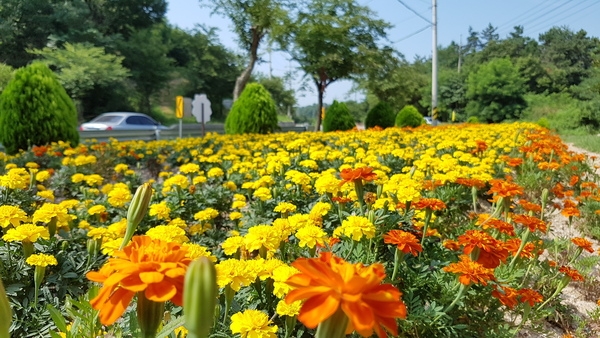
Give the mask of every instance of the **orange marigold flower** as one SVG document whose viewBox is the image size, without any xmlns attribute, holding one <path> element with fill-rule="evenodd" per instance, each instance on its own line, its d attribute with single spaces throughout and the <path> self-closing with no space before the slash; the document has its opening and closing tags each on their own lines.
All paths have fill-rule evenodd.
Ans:
<svg viewBox="0 0 600 338">
<path fill-rule="evenodd" d="M 452 263 L 447 266 L 443 268 L 444 271 L 459 274 L 459 282 L 464 285 L 468 285 L 472 283 L 487 285 L 487 282 L 494 279 L 493 269 L 487 268 L 480 264 L 472 261 L 467 255 L 460 255 L 460 262 Z"/>
<path fill-rule="evenodd" d="M 438 180 L 425 180 L 427 181 L 423 181 L 423 185 L 422 186 L 423 190 L 429 191 L 433 191 L 436 188 L 444 185 L 444 183 L 442 181 Z"/>
<path fill-rule="evenodd" d="M 511 167 L 516 167 L 522 164 L 523 163 L 523 159 L 521 158 L 509 158 L 505 160 L 507 165 Z"/>
<path fill-rule="evenodd" d="M 486 193 L 490 194 L 494 194 L 494 200 L 500 197 L 508 197 L 508 198 L 523 194 L 524 188 L 515 183 L 504 180 L 493 179 L 489 181 L 491 185 L 490 190 Z"/>
<path fill-rule="evenodd" d="M 485 230 L 491 228 L 496 228 L 499 232 L 504 233 L 510 236 L 515 236 L 514 227 L 509 223 L 499 219 L 495 218 L 490 218 L 490 214 L 479 214 L 476 224 L 481 226 L 481 228 Z"/>
<path fill-rule="evenodd" d="M 102 324 L 111 325 L 122 315 L 132 299 L 137 292 L 143 292 L 147 299 L 156 302 L 164 302 L 168 300 L 181 307 L 185 273 L 191 259 L 186 257 L 187 249 L 179 244 L 151 238 L 147 236 L 134 236 L 129 244 L 122 250 L 116 250 L 99 271 L 89 271 L 86 276 L 89 280 L 103 284 L 97 296 L 90 302 L 93 308 L 100 311 L 99 317 Z"/>
<path fill-rule="evenodd" d="M 547 231 L 547 223 L 542 220 L 536 217 L 522 214 L 517 214 L 512 216 L 515 223 L 521 224 L 526 227 L 528 227 L 531 232 L 538 230 L 544 233 Z"/>
<path fill-rule="evenodd" d="M 549 260 L 547 261 L 549 266 L 551 267 L 555 267 L 557 264 L 556 262 L 552 260 Z"/>
<path fill-rule="evenodd" d="M 581 183 L 581 188 L 584 189 L 592 189 L 592 190 L 597 188 L 597 185 L 593 182 L 586 181 Z"/>
<path fill-rule="evenodd" d="M 419 252 L 423 250 L 416 236 L 411 233 L 405 231 L 399 230 L 390 230 L 387 234 L 383 236 L 384 243 L 396 245 L 399 250 L 405 253 L 413 254 L 413 256 L 417 256 Z"/>
<path fill-rule="evenodd" d="M 458 237 L 458 242 L 464 246 L 463 253 L 470 254 L 476 248 L 480 249 L 477 258 L 477 262 L 486 268 L 492 269 L 497 267 L 501 261 L 504 262 L 508 256 L 508 251 L 504 246 L 502 242 L 493 238 L 492 236 L 482 231 L 476 230 L 468 230 L 465 234 Z"/>
<path fill-rule="evenodd" d="M 532 307 L 536 304 L 534 303 L 539 303 L 543 301 L 543 296 L 536 291 L 531 289 L 526 288 L 524 289 L 518 290 L 519 298 L 519 300 L 523 303 L 528 303 Z"/>
<path fill-rule="evenodd" d="M 446 204 L 441 200 L 436 198 L 422 198 L 412 204 L 413 207 L 417 210 L 428 209 L 436 211 L 445 209 L 446 208 Z"/>
<path fill-rule="evenodd" d="M 354 169 L 349 168 L 343 169 L 340 174 L 342 180 L 339 185 L 342 185 L 348 182 L 354 182 L 358 180 L 371 181 L 375 180 L 377 178 L 376 174 L 372 172 L 374 168 L 368 167 L 363 167 Z"/>
<path fill-rule="evenodd" d="M 459 245 L 458 241 L 450 240 L 444 240 L 442 244 L 446 249 L 454 251 L 458 251 L 460 248 L 460 243 Z"/>
<path fill-rule="evenodd" d="M 578 208 L 574 207 L 566 207 L 561 210 L 561 214 L 566 217 L 580 217 L 580 211 Z"/>
<path fill-rule="evenodd" d="M 592 243 L 588 240 L 584 238 L 576 237 L 572 239 L 571 238 L 572 244 L 573 243 L 584 250 L 589 251 L 587 252 L 593 253 L 594 251 L 594 249 L 592 247 Z"/>
<path fill-rule="evenodd" d="M 560 272 L 571 278 L 571 280 L 576 281 L 584 281 L 584 277 L 575 269 L 565 266 L 561 266 L 559 269 Z"/>
<path fill-rule="evenodd" d="M 495 285 L 491 295 L 496 298 L 504 305 L 512 309 L 518 304 L 517 299 L 518 294 L 516 289 L 506 286 L 500 286 L 500 291 Z"/>
<path fill-rule="evenodd" d="M 383 265 L 376 263 L 366 267 L 360 263 L 352 264 L 328 252 L 322 252 L 319 258 L 301 258 L 290 264 L 301 272 L 291 277 L 285 282 L 294 289 L 287 294 L 285 301 L 289 304 L 299 300 L 306 300 L 302 306 L 298 318 L 307 328 L 314 328 L 334 314 L 340 308 L 350 320 L 346 332 L 357 331 L 361 336 L 370 337 L 374 332 L 380 337 L 387 337 L 386 330 L 395 336 L 399 335 L 395 318 L 406 318 L 406 307 L 401 298 L 402 293 L 390 284 L 380 284 L 385 277 L 385 273 Z"/>
<path fill-rule="evenodd" d="M 541 212 L 541 205 L 529 202 L 530 201 L 524 200 L 523 199 L 518 202 L 525 211 L 540 212 Z"/>
<path fill-rule="evenodd" d="M 575 175 L 571 176 L 569 183 L 570 186 L 575 186 L 579 180 L 579 176 Z"/>
<path fill-rule="evenodd" d="M 456 183 L 467 187 L 475 187 L 479 189 L 484 188 L 486 184 L 484 181 L 478 179 L 466 178 L 458 178 L 457 180 L 456 178 Z"/>
<path fill-rule="evenodd" d="M 504 247 L 514 256 L 516 255 L 521 244 L 521 239 L 517 238 L 507 240 L 504 244 Z M 534 256 L 533 252 L 535 248 L 534 244 L 530 242 L 525 245 L 519 256 L 523 258 L 533 258 Z"/>
<path fill-rule="evenodd" d="M 565 199 L 563 202 L 563 207 L 566 208 L 574 208 L 578 206 L 578 204 L 574 201 L 569 199 Z"/>
</svg>

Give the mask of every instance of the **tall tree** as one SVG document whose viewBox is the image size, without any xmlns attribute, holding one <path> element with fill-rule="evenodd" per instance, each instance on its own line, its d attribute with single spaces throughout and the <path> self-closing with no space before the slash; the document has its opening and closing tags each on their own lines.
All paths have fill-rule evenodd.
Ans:
<svg viewBox="0 0 600 338">
<path fill-rule="evenodd" d="M 384 21 L 376 18 L 375 13 L 367 7 L 359 5 L 356 0 L 313 0 L 306 6 L 300 10 L 293 24 L 293 29 L 291 34 L 292 46 L 289 51 L 293 59 L 300 64 L 301 69 L 311 78 L 317 88 L 318 94 L 318 107 L 320 112 L 323 105 L 323 97 L 327 86 L 340 79 L 348 79 L 365 73 L 371 62 L 371 58 L 380 52 L 378 45 L 379 39 L 386 37 L 386 29 L 391 26 Z M 317 114 L 316 130 L 320 130 L 321 114 Z"/>
<path fill-rule="evenodd" d="M 499 35 L 497 32 L 497 27 L 492 26 L 490 22 L 487 27 L 483 30 L 480 33 L 481 47 L 483 48 L 488 44 L 493 41 L 498 41 L 499 39 Z"/>
<path fill-rule="evenodd" d="M 286 9 L 287 0 L 248 0 L 244 1 L 234 0 L 200 0 L 200 2 L 206 6 L 211 7 L 214 13 L 223 15 L 231 20 L 233 24 L 234 31 L 237 35 L 240 46 L 248 53 L 248 62 L 246 67 L 236 80 L 233 95 L 233 101 L 237 100 L 249 80 L 255 65 L 259 58 L 258 54 L 259 48 L 264 39 L 269 35 L 272 41 L 281 41 L 279 38 L 288 21 L 288 13 Z"/>
</svg>

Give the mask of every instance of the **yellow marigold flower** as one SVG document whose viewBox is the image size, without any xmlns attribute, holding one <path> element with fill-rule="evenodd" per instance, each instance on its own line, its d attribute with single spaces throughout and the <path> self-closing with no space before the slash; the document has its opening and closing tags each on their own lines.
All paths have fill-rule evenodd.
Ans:
<svg viewBox="0 0 600 338">
<path fill-rule="evenodd" d="M 240 248 L 244 248 L 244 237 L 240 236 L 234 236 L 227 238 L 221 245 L 222 249 L 225 254 L 230 256 L 236 253 Z"/>
<path fill-rule="evenodd" d="M 43 226 L 37 226 L 33 224 L 26 223 L 19 226 L 15 228 L 9 229 L 2 238 L 5 242 L 28 242 L 35 243 L 39 238 L 45 239 L 49 239 L 49 232 L 47 228 Z"/>
<path fill-rule="evenodd" d="M 187 223 L 185 221 L 178 217 L 178 218 L 173 219 L 170 221 L 169 221 L 167 225 L 180 227 L 180 228 L 184 229 L 187 227 Z"/>
<path fill-rule="evenodd" d="M 257 310 L 245 310 L 247 311 L 237 313 L 232 315 L 230 328 L 233 334 L 239 333 L 242 338 L 276 338 L 276 333 L 278 329 L 277 325 L 269 326 L 271 323 L 267 315 L 261 311 Z"/>
<path fill-rule="evenodd" d="M 35 211 L 32 217 L 32 223 L 36 223 L 40 222 L 45 223 L 49 223 L 55 216 L 56 218 L 58 227 L 67 226 L 70 221 L 77 217 L 73 215 L 69 215 L 67 209 L 57 204 L 49 203 L 45 203 Z"/>
<path fill-rule="evenodd" d="M 266 201 L 272 198 L 272 196 L 269 188 L 264 187 L 260 187 L 262 188 L 258 188 L 253 194 L 253 197 L 260 199 L 262 201 Z"/>
<path fill-rule="evenodd" d="M 211 252 L 205 247 L 195 243 L 183 243 L 182 246 L 188 250 L 186 257 L 192 259 L 190 260 L 194 260 L 200 257 L 205 257 L 209 258 L 214 264 L 217 260 L 218 259 L 214 256 L 213 256 Z"/>
<path fill-rule="evenodd" d="M 239 291 L 242 286 L 248 286 L 256 279 L 256 275 L 248 267 L 247 261 L 242 261 L 235 259 L 227 259 L 215 265 L 217 273 L 217 283 L 221 289 L 229 285 L 234 291 Z"/>
<path fill-rule="evenodd" d="M 8 171 L 9 172 L 5 175 L 0 176 L 0 186 L 6 187 L 10 189 L 21 189 L 21 190 L 25 189 L 29 186 L 30 180 L 30 174 L 23 168 L 13 168 Z"/>
<path fill-rule="evenodd" d="M 8 170 L 13 169 L 19 167 L 14 163 L 9 163 L 5 165 L 5 170 Z"/>
<path fill-rule="evenodd" d="M 200 224 L 195 224 L 190 226 L 188 229 L 189 234 L 192 235 L 200 235 L 212 228 L 211 224 L 209 223 L 198 223 Z"/>
<path fill-rule="evenodd" d="M 153 239 L 159 239 L 168 242 L 182 243 L 189 242 L 189 240 L 185 234 L 184 230 L 176 226 L 160 225 L 150 229 L 146 233 L 146 235 Z"/>
<path fill-rule="evenodd" d="M 129 176 L 133 176 L 135 173 L 135 171 L 131 169 L 127 170 L 124 173 L 124 175 Z"/>
<path fill-rule="evenodd" d="M 92 227 L 88 230 L 87 235 L 87 236 L 93 239 L 101 239 L 108 234 L 109 234 L 109 230 L 106 228 L 101 227 L 95 228 L 96 227 Z"/>
<path fill-rule="evenodd" d="M 62 201 L 58 204 L 60 208 L 67 209 L 73 209 L 79 205 L 80 201 L 75 199 L 68 199 L 70 200 L 66 200 Z"/>
<path fill-rule="evenodd" d="M 37 172 L 35 177 L 37 182 L 43 182 L 49 179 L 50 177 L 50 172 L 49 172 L 46 170 L 42 170 L 42 171 Z"/>
<path fill-rule="evenodd" d="M 100 191 L 96 188 L 86 188 L 87 193 L 91 194 L 92 195 L 98 196 L 100 195 Z"/>
<path fill-rule="evenodd" d="M 243 217 L 242 213 L 238 212 L 231 212 L 229 215 L 230 220 L 234 220 L 241 219 Z"/>
<path fill-rule="evenodd" d="M 90 174 L 92 175 L 87 175 L 84 177 L 84 181 L 85 181 L 87 185 L 92 186 L 98 186 L 102 184 L 104 179 L 103 177 L 97 174 Z"/>
<path fill-rule="evenodd" d="M 247 250 L 250 251 L 259 250 L 263 246 L 270 251 L 275 251 L 279 247 L 280 243 L 280 238 L 273 236 L 273 227 L 269 225 L 257 225 L 248 229 L 248 233 L 244 237 L 244 244 Z"/>
<path fill-rule="evenodd" d="M 188 163 L 180 166 L 179 171 L 184 174 L 199 173 L 200 171 L 200 167 L 198 164 L 194 163 Z"/>
<path fill-rule="evenodd" d="M 162 201 L 161 203 L 155 204 L 150 205 L 149 210 L 149 215 L 151 216 L 155 216 L 159 220 L 167 220 L 170 218 L 170 214 L 171 210 L 168 206 L 166 202 L 167 201 Z"/>
<path fill-rule="evenodd" d="M 176 337 L 187 337 L 187 336 L 189 332 L 184 326 L 177 327 L 174 331 Z"/>
<path fill-rule="evenodd" d="M 199 221 L 204 221 L 211 220 L 219 216 L 219 212 L 216 210 L 212 208 L 207 208 L 198 212 L 194 215 L 194 219 L 198 220 Z"/>
<path fill-rule="evenodd" d="M 224 187 L 231 191 L 233 191 L 237 190 L 237 185 L 232 181 L 228 181 L 223 184 Z"/>
<path fill-rule="evenodd" d="M 295 235 L 299 240 L 299 246 L 303 247 L 307 246 L 312 249 L 317 245 L 324 246 L 325 241 L 327 237 L 326 232 L 321 228 L 317 226 L 313 225 L 308 225 L 301 228 L 297 231 Z"/>
<path fill-rule="evenodd" d="M 44 191 L 39 191 L 35 194 L 38 196 L 45 199 L 50 201 L 54 201 L 55 197 L 53 191 L 51 190 L 48 190 Z"/>
<path fill-rule="evenodd" d="M 234 198 L 233 196 L 234 201 L 240 201 L 245 202 L 247 200 L 245 195 L 239 194 L 234 194 Z"/>
<path fill-rule="evenodd" d="M 303 302 L 299 300 L 297 301 L 292 302 L 291 304 L 287 304 L 286 300 L 281 299 L 278 303 L 276 307 L 276 313 L 280 316 L 288 316 L 293 317 L 298 315 L 302 306 Z"/>
<path fill-rule="evenodd" d="M 287 213 L 295 212 L 297 208 L 294 204 L 287 202 L 281 202 L 274 208 L 274 212 Z"/>
<path fill-rule="evenodd" d="M 25 165 L 25 167 L 34 169 L 38 169 L 40 165 L 35 162 L 27 162 Z"/>
<path fill-rule="evenodd" d="M 88 213 L 89 215 L 93 215 L 100 214 L 106 211 L 106 207 L 103 205 L 94 205 L 88 209 Z"/>
<path fill-rule="evenodd" d="M 163 186 L 162 192 L 167 193 L 171 191 L 173 186 L 178 186 L 182 189 L 187 189 L 188 185 L 189 187 L 189 182 L 187 177 L 183 175 L 179 174 L 175 175 L 172 175 L 174 176 L 168 178 L 164 181 Z"/>
<path fill-rule="evenodd" d="M 272 278 L 273 271 L 277 268 L 286 264 L 282 260 L 272 258 L 272 259 L 263 260 L 265 259 L 256 260 L 254 261 L 258 262 L 257 267 L 257 271 L 258 271 L 257 275 L 260 280 L 265 280 L 268 278 Z"/>
<path fill-rule="evenodd" d="M 310 213 L 308 213 L 312 216 L 320 216 L 320 217 L 324 216 L 330 211 L 332 207 L 331 204 L 324 202 L 317 202 L 311 209 Z"/>
<path fill-rule="evenodd" d="M 279 298 L 282 298 L 286 296 L 288 292 L 292 290 L 292 287 L 285 282 L 292 276 L 301 272 L 295 268 L 291 266 L 285 265 L 281 265 L 274 269 L 272 273 L 272 278 L 274 282 L 273 285 L 274 289 L 273 290 L 273 294 Z"/>
<path fill-rule="evenodd" d="M 305 186 L 310 185 L 312 180 L 310 176 L 305 173 L 295 170 L 290 170 L 285 173 L 285 177 L 287 180 L 291 180 L 293 183 L 301 186 Z"/>
<path fill-rule="evenodd" d="M 101 248 L 101 252 L 106 255 L 109 256 L 113 256 L 114 252 L 118 250 L 123 241 L 123 238 L 118 237 L 118 238 L 107 240 L 102 242 Z"/>
<path fill-rule="evenodd" d="M 49 265 L 57 265 L 58 263 L 55 257 L 51 255 L 45 254 L 32 254 L 26 259 L 26 263 L 32 266 L 46 267 Z"/>
<path fill-rule="evenodd" d="M 368 240 L 375 236 L 376 227 L 366 218 L 361 216 L 348 216 L 348 218 L 342 222 L 342 225 L 334 230 L 334 237 L 340 237 L 341 234 L 351 238 L 356 241 L 360 241 L 364 235 Z"/>
<path fill-rule="evenodd" d="M 308 160 L 304 160 L 299 162 L 299 164 L 300 166 L 314 170 L 316 170 L 319 168 L 317 162 L 313 160 L 309 159 Z"/>
<path fill-rule="evenodd" d="M 243 201 L 234 200 L 232 203 L 232 209 L 241 209 L 245 207 L 247 202 Z"/>
<path fill-rule="evenodd" d="M 130 201 L 132 197 L 132 195 L 129 189 L 128 188 L 124 188 L 118 187 L 120 188 L 114 188 L 109 192 L 108 197 L 108 202 L 111 206 L 116 207 L 123 207 L 126 203 Z"/>
<path fill-rule="evenodd" d="M 299 229 L 308 225 L 315 225 L 314 221 L 309 215 L 305 214 L 295 214 L 293 215 L 288 217 L 287 219 L 289 223 L 292 230 L 292 231 L 296 231 Z"/>
<path fill-rule="evenodd" d="M 221 168 L 217 167 L 215 167 L 208 170 L 207 175 L 207 177 L 211 178 L 215 178 L 224 176 L 224 172 Z"/>
<path fill-rule="evenodd" d="M 205 176 L 200 175 L 195 177 L 194 177 L 192 181 L 193 184 L 196 185 L 204 183 L 208 180 L 207 179 Z"/>
<path fill-rule="evenodd" d="M 119 238 L 124 237 L 127 227 L 127 218 L 123 218 L 117 222 L 110 224 L 107 229 L 111 238 Z"/>
<path fill-rule="evenodd" d="M 129 169 L 129 166 L 127 164 L 121 163 L 119 164 L 118 164 L 114 167 L 114 171 L 117 173 L 123 173 Z"/>
<path fill-rule="evenodd" d="M 17 206 L 7 205 L 2 205 L 0 208 L 0 226 L 4 228 L 10 225 L 14 227 L 18 227 L 21 223 L 27 221 L 28 218 L 26 213 Z"/>
<path fill-rule="evenodd" d="M 85 230 L 90 230 L 92 228 L 89 222 L 85 220 L 81 220 L 78 224 L 78 228 Z"/>
<path fill-rule="evenodd" d="M 316 180 L 314 184 L 315 189 L 318 194 L 324 194 L 329 193 L 335 196 L 340 190 L 340 186 L 341 180 L 338 179 L 334 174 L 329 172 L 325 172 L 318 178 Z"/>
</svg>

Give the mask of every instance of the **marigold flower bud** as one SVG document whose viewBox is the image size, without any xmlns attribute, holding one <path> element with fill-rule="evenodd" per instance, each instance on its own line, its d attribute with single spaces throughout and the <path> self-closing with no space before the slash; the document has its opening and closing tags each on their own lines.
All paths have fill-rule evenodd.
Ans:
<svg viewBox="0 0 600 338">
<path fill-rule="evenodd" d="M 9 333 L 9 329 L 11 325 L 12 315 L 12 311 L 2 282 L 0 278 L 0 337 L 10 337 Z"/>
<path fill-rule="evenodd" d="M 148 209 L 149 204 L 153 194 L 153 190 L 150 183 L 145 183 L 138 187 L 135 194 L 132 199 L 128 209 L 127 218 L 127 227 L 125 235 L 120 247 L 119 250 L 122 250 L 129 242 L 133 236 L 137 227 L 146 214 Z"/>
<path fill-rule="evenodd" d="M 184 309 L 185 325 L 188 330 L 188 337 L 193 338 L 207 338 L 213 324 L 218 294 L 218 288 L 216 280 L 216 270 L 213 263 L 206 257 L 201 257 L 190 264 L 186 273 L 184 285 L 183 304 Z"/>
</svg>

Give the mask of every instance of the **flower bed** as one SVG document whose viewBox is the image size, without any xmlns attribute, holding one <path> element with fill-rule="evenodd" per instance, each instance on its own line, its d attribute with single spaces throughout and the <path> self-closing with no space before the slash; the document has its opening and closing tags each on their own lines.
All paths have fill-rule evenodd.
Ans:
<svg viewBox="0 0 600 338">
<path fill-rule="evenodd" d="M 72 148 L 65 144 L 37 147 L 11 158 L 0 153 L 0 271 L 13 313 L 12 337 L 36 336 L 70 337 L 117 336 L 184 336 L 190 330 L 210 329 L 210 337 L 340 337 L 344 336 L 471 337 L 511 337 L 525 326 L 534 329 L 561 310 L 560 292 L 570 283 L 587 286 L 594 283 L 593 267 L 599 260 L 587 238 L 547 238 L 552 229 L 547 215 L 558 208 L 570 220 L 595 221 L 600 198 L 593 169 L 584 156 L 568 152 L 559 138 L 532 124 L 517 123 L 497 125 L 465 125 L 343 132 L 231 136 L 209 135 L 204 138 L 167 141 L 93 143 Z M 215 266 L 216 309 L 200 311 L 185 302 L 184 287 L 187 267 L 201 258 L 205 267 Z M 201 312 L 204 326 L 185 321 L 183 314 Z"/>
</svg>

